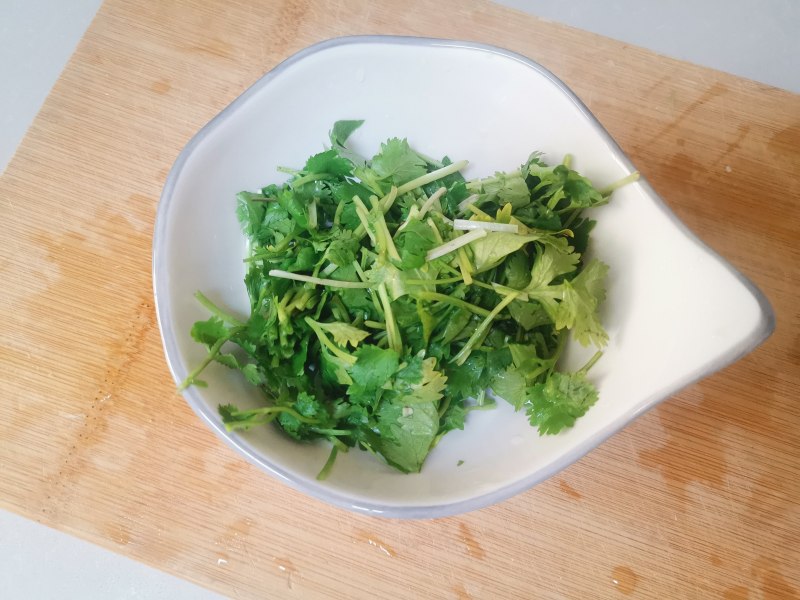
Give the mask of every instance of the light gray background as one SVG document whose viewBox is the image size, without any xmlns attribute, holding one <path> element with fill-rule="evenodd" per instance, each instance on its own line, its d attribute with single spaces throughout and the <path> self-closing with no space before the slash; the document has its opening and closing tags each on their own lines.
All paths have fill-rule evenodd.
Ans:
<svg viewBox="0 0 800 600">
<path fill-rule="evenodd" d="M 498 0 L 498 3 L 685 60 L 800 93 L 800 1 L 791 0 Z M 12 514 L 0 510 L 0 598 L 5 600 L 30 599 L 97 600 L 142 598 L 151 599 L 213 599 L 219 596 L 126 558 Z M 99 6 L 100 0 L 0 0 L 0 132 L 0 174 L 4 169 Z"/>
</svg>

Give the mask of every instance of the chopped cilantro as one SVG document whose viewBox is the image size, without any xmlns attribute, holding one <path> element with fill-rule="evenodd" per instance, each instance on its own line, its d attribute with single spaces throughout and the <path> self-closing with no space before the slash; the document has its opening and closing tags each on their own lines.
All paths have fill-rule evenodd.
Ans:
<svg viewBox="0 0 800 600">
<path fill-rule="evenodd" d="M 338 453 L 358 446 L 405 473 L 419 472 L 431 450 L 448 431 L 464 429 L 468 412 L 494 407 L 488 388 L 526 415 L 541 434 L 554 434 L 573 425 L 599 398 L 586 373 L 602 353 L 598 352 L 584 368 L 572 374 L 555 369 L 570 335 L 581 344 L 603 348 L 608 338 L 597 312 L 605 297 L 606 264 L 583 257 L 594 222 L 581 215 L 583 210 L 606 204 L 616 184 L 600 190 L 565 163 L 549 167 L 536 152 L 517 170 L 467 182 L 460 173 L 467 161 L 435 160 L 415 151 L 406 139 L 390 138 L 370 160 L 353 150 L 347 142 L 364 121 L 337 121 L 329 133 L 331 148 L 310 157 L 300 170 L 282 169 L 292 174 L 288 182 L 237 195 L 236 213 L 249 246 L 245 284 L 252 312 L 245 322 L 217 307 L 199 291 L 196 297 L 212 316 L 193 325 L 190 336 L 209 350 L 206 357 L 180 386 L 205 385 L 197 376 L 213 361 L 235 370 L 265 394 L 264 407 L 244 411 L 231 404 L 218 407 L 223 422 L 230 431 L 272 424 L 297 441 L 328 440 L 333 448 L 318 478 L 328 476 Z M 634 173 L 618 185 L 635 180 Z"/>
</svg>

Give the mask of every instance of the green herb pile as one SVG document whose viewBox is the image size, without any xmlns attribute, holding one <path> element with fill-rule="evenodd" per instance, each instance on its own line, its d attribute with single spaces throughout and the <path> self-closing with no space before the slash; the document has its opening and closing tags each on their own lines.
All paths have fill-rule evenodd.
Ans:
<svg viewBox="0 0 800 600">
<path fill-rule="evenodd" d="M 192 326 L 191 337 L 208 347 L 208 355 L 182 385 L 206 385 L 197 377 L 212 360 L 238 371 L 264 394 L 264 407 L 243 411 L 230 404 L 218 408 L 230 431 L 274 423 L 296 441 L 329 440 L 333 450 L 319 478 L 328 474 L 337 453 L 355 447 L 367 450 L 403 472 L 419 472 L 428 453 L 447 432 L 464 427 L 467 413 L 495 405 L 487 389 L 522 411 L 541 434 L 553 434 L 573 425 L 599 398 L 586 374 L 601 352 L 575 373 L 555 370 L 570 333 L 580 344 L 602 347 L 608 339 L 597 312 L 605 297 L 606 264 L 583 258 L 594 222 L 580 215 L 585 209 L 606 204 L 612 191 L 636 175 L 600 191 L 565 163 L 548 167 L 536 152 L 517 170 L 467 182 L 460 173 L 467 161 L 434 160 L 412 149 L 405 139 L 389 139 L 369 161 L 345 144 L 361 121 L 338 121 L 330 133 L 331 149 L 310 157 L 301 170 L 281 169 L 292 177 L 284 184 L 238 194 L 237 214 L 249 243 L 245 283 L 252 311 L 246 322 L 226 313 L 198 291 L 197 297 L 213 316 Z M 240 349 L 227 352 L 229 342 Z"/>
</svg>

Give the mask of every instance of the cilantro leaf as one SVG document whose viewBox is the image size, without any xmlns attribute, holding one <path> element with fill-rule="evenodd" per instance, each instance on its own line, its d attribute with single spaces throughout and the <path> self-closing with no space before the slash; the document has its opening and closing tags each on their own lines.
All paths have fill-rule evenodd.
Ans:
<svg viewBox="0 0 800 600">
<path fill-rule="evenodd" d="M 429 452 L 439 427 L 439 416 L 435 405 L 431 401 L 410 406 L 394 403 L 389 404 L 380 412 L 378 418 L 382 431 L 386 432 L 381 445 L 380 452 L 389 463 L 405 473 L 419 472 Z"/>
<path fill-rule="evenodd" d="M 474 259 L 475 269 L 480 270 L 496 263 L 506 256 L 519 250 L 527 244 L 540 238 L 538 235 L 521 235 L 510 233 L 503 233 L 493 232 L 488 234 L 484 237 L 470 244 Z"/>
<path fill-rule="evenodd" d="M 521 370 L 512 367 L 500 372 L 493 380 L 491 385 L 493 392 L 511 404 L 516 410 L 520 410 L 527 400 L 527 384 L 525 376 Z"/>
<path fill-rule="evenodd" d="M 320 328 L 331 333 L 336 343 L 343 346 L 349 345 L 356 347 L 361 342 L 369 336 L 369 333 L 346 323 L 336 322 L 326 322 L 324 323 L 317 323 Z"/>
<path fill-rule="evenodd" d="M 435 402 L 441 399 L 446 386 L 447 378 L 444 374 L 436 369 L 436 359 L 432 357 L 423 360 L 420 356 L 415 356 L 409 360 L 408 364 L 398 372 L 392 386 L 394 398 L 408 405 L 414 405 L 426 402 Z"/>
<path fill-rule="evenodd" d="M 277 419 L 285 433 L 298 440 L 308 439 L 314 435 L 309 430 L 309 424 L 325 427 L 329 418 L 328 412 L 321 402 L 314 396 L 302 390 L 292 404 L 290 410 L 279 412 Z"/>
<path fill-rule="evenodd" d="M 426 262 L 426 254 L 438 243 L 432 230 L 427 224 L 417 220 L 412 220 L 407 223 L 404 229 L 397 234 L 395 241 L 396 246 L 401 258 L 401 262 L 397 265 L 402 269 L 415 269 L 423 266 Z"/>
<path fill-rule="evenodd" d="M 538 428 L 541 435 L 558 433 L 565 428 L 570 427 L 575 423 L 576 419 L 584 415 L 589 408 L 594 405 L 598 398 L 597 390 L 585 377 L 584 373 L 576 373 L 568 374 L 555 372 L 543 383 L 537 383 L 528 390 L 526 401 L 526 410 L 530 423 Z"/>
<path fill-rule="evenodd" d="M 364 122 L 364 120 L 340 120 L 335 122 L 329 134 L 330 140 L 333 145 L 344 145 L 353 132 L 359 128 Z"/>
<path fill-rule="evenodd" d="M 218 317 L 214 316 L 207 320 L 195 322 L 191 330 L 191 335 L 194 340 L 207 346 L 212 346 L 221 339 L 225 338 L 229 335 L 229 331 L 222 320 Z"/>
<path fill-rule="evenodd" d="M 445 365 L 448 382 L 448 394 L 452 400 L 462 400 L 470 397 L 479 389 L 477 385 L 486 365 L 486 356 L 482 353 L 472 353 L 461 366 L 456 366 L 449 363 Z"/>
<path fill-rule="evenodd" d="M 249 239 L 253 239 L 261 227 L 264 219 L 267 203 L 261 199 L 263 196 L 244 191 L 237 194 L 237 217 L 240 223 L 242 230 Z"/>
<path fill-rule="evenodd" d="M 392 138 L 381 145 L 381 152 L 373 158 L 371 165 L 372 169 L 380 178 L 390 180 L 394 185 L 399 186 L 421 176 L 426 173 L 426 161 L 411 149 L 406 139 Z"/>
<path fill-rule="evenodd" d="M 537 302 L 525 302 L 517 300 L 511 303 L 508 308 L 509 313 L 513 318 L 524 330 L 528 331 L 552 322 L 552 319 L 543 305 Z"/>
<path fill-rule="evenodd" d="M 334 150 L 344 159 L 349 161 L 357 167 L 365 165 L 367 162 L 365 158 L 345 145 L 350 136 L 365 122 L 362 120 L 341 120 L 335 122 L 332 129 L 329 133 L 329 137 Z"/>
<path fill-rule="evenodd" d="M 543 246 L 532 268 L 528 286 L 535 289 L 547 287 L 556 277 L 575 271 L 580 257 L 567 244 L 565 238 L 553 238 L 550 243 Z"/>
<path fill-rule="evenodd" d="M 317 154 L 309 158 L 303 170 L 305 173 L 326 174 L 336 177 L 343 177 L 352 174 L 353 164 L 340 156 L 337 150 L 332 149 Z"/>
<path fill-rule="evenodd" d="M 464 430 L 467 412 L 461 400 L 456 402 L 451 402 L 442 416 L 440 420 L 440 435 L 449 431 L 456 430 Z"/>
<path fill-rule="evenodd" d="M 218 410 L 223 422 L 229 429 L 239 429 L 246 430 L 257 425 L 263 424 L 264 418 L 260 415 L 252 414 L 245 411 L 240 411 L 235 405 L 219 405 Z"/>
<path fill-rule="evenodd" d="M 320 348 L 320 358 L 321 372 L 323 380 L 330 385 L 336 384 L 349 386 L 352 385 L 353 381 L 349 374 L 349 370 L 352 366 L 349 362 L 334 354 L 325 348 Z"/>
<path fill-rule="evenodd" d="M 601 203 L 605 200 L 598 190 L 596 190 L 589 180 L 574 171 L 570 169 L 564 183 L 564 189 L 565 195 L 569 201 L 569 208 L 588 208 Z"/>
<path fill-rule="evenodd" d="M 295 228 L 295 223 L 288 211 L 278 203 L 270 202 L 267 207 L 260 228 L 255 234 L 255 239 L 262 244 L 278 244 L 293 233 Z"/>
<path fill-rule="evenodd" d="M 352 264 L 356 258 L 356 254 L 360 248 L 360 242 L 354 237 L 350 231 L 343 231 L 338 238 L 331 241 L 326 250 L 325 256 L 330 262 L 339 267 L 344 267 Z"/>
<path fill-rule="evenodd" d="M 513 208 L 520 208 L 529 204 L 531 193 L 521 172 L 517 171 L 510 173 L 497 172 L 494 176 L 470 183 L 467 187 L 470 192 L 482 195 L 478 201 L 481 205 L 487 202 L 494 202 L 502 206 L 509 203 Z"/>
<path fill-rule="evenodd" d="M 600 204 L 604 202 L 604 198 L 592 185 L 589 180 L 564 165 L 550 167 L 535 162 L 528 164 L 528 173 L 537 182 L 533 188 L 533 195 L 546 202 L 549 209 L 555 209 L 562 200 L 566 200 L 565 209 L 586 208 Z"/>
<path fill-rule="evenodd" d="M 373 345 L 363 345 L 355 353 L 356 361 L 350 372 L 353 383 L 348 390 L 349 394 L 359 396 L 373 394 L 387 382 L 397 370 L 399 365 L 399 356 L 394 350 L 380 348 Z"/>
<path fill-rule="evenodd" d="M 584 253 L 588 246 L 589 236 L 596 223 L 594 220 L 585 218 L 578 218 L 570 225 L 570 229 L 573 233 L 572 245 L 575 253 Z"/>
<path fill-rule="evenodd" d="M 555 313 L 555 325 L 558 329 L 565 327 L 573 330 L 575 337 L 585 347 L 591 343 L 598 347 L 604 346 L 609 338 L 600 321 L 597 310 L 605 298 L 604 280 L 608 270 L 608 266 L 595 258 L 571 281 L 565 281 L 562 285 L 562 299 Z"/>
<path fill-rule="evenodd" d="M 279 204 L 288 214 L 294 221 L 295 226 L 304 229 L 308 229 L 308 199 L 296 190 L 289 187 L 286 187 L 278 193 L 277 199 Z"/>
</svg>

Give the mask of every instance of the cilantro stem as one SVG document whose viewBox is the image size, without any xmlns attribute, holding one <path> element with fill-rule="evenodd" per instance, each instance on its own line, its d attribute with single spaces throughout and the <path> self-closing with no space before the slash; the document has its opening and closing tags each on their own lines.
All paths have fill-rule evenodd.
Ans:
<svg viewBox="0 0 800 600">
<path fill-rule="evenodd" d="M 361 222 L 361 224 L 355 231 L 355 235 L 360 239 L 364 233 L 368 234 L 374 247 L 376 243 L 375 234 L 370 230 L 368 216 L 368 212 L 362 200 L 356 194 L 353 198 L 353 202 L 356 207 L 356 214 Z"/>
<path fill-rule="evenodd" d="M 385 458 L 374 449 L 372 447 L 368 442 L 359 439 L 358 443 L 363 449 L 367 451 L 379 460 L 385 463 Z"/>
<path fill-rule="evenodd" d="M 487 290 L 491 290 L 497 292 L 493 286 L 477 279 L 473 279 L 472 284 Z M 511 288 L 505 288 L 505 292 L 515 291 L 517 290 L 511 290 Z"/>
<path fill-rule="evenodd" d="M 326 436 L 334 437 L 337 436 L 344 436 L 351 435 L 353 432 L 350 430 L 334 429 L 324 429 L 313 427 L 309 428 L 314 432 Z"/>
<path fill-rule="evenodd" d="M 463 277 L 459 276 L 455 277 L 441 279 L 405 279 L 404 282 L 405 284 L 414 285 L 446 285 L 456 283 L 463 281 Z"/>
<path fill-rule="evenodd" d="M 443 398 L 438 409 L 438 413 L 440 420 L 444 416 L 451 402 L 451 395 L 447 394 Z"/>
<path fill-rule="evenodd" d="M 397 193 L 398 197 L 415 189 L 459 171 L 460 171 L 468 165 L 468 161 L 461 160 L 426 174 L 410 181 L 398 187 Z"/>
<path fill-rule="evenodd" d="M 581 213 L 582 209 L 579 208 L 572 211 L 572 212 L 563 225 L 563 228 L 568 228 Z"/>
<path fill-rule="evenodd" d="M 568 338 L 568 333 L 566 329 L 563 329 L 558 332 L 558 338 L 557 345 L 550 358 L 549 359 L 549 366 L 547 370 L 547 378 L 549 378 L 556 366 L 562 354 Z"/>
<path fill-rule="evenodd" d="M 490 410 L 495 408 L 496 403 L 490 399 L 484 399 L 483 403 L 477 404 L 472 405 L 464 408 L 467 413 L 474 411 Z"/>
<path fill-rule="evenodd" d="M 603 355 L 603 351 L 597 351 L 589 360 L 578 372 L 585 375 L 597 362 Z"/>
<path fill-rule="evenodd" d="M 444 241 L 438 228 L 433 220 L 429 217 L 426 222 L 431 229 L 439 244 L 443 244 Z"/>
<path fill-rule="evenodd" d="M 379 200 L 375 199 L 373 206 L 374 222 L 376 246 L 380 254 L 387 254 L 390 259 L 400 262 L 401 258 L 397 250 L 385 220 L 383 213 L 380 209 L 381 205 Z"/>
<path fill-rule="evenodd" d="M 421 158 L 427 163 L 432 166 L 436 168 L 440 168 L 444 165 L 439 161 L 415 149 L 416 154 Z"/>
<path fill-rule="evenodd" d="M 486 219 L 490 221 L 496 220 L 490 215 L 479 208 L 473 203 L 472 203 L 467 206 L 468 210 L 477 216 Z"/>
<path fill-rule="evenodd" d="M 324 465 L 316 477 L 317 481 L 322 481 L 326 479 L 329 475 L 331 471 L 338 453 L 338 449 L 336 446 L 332 446 L 331 451 Z"/>
<path fill-rule="evenodd" d="M 237 420 L 226 422 L 225 425 L 229 431 L 242 428 L 250 428 L 253 424 L 252 417 L 261 416 L 265 417 L 263 423 L 267 423 L 273 420 L 281 413 L 285 413 L 290 415 L 302 423 L 312 425 L 318 422 L 319 420 L 304 416 L 289 406 L 269 406 L 267 407 L 235 412 Z"/>
<path fill-rule="evenodd" d="M 440 187 L 426 200 L 420 209 L 419 215 L 420 221 L 428 211 L 433 205 L 435 201 L 442 197 L 447 190 L 445 187 Z"/>
<path fill-rule="evenodd" d="M 290 182 L 291 186 L 295 188 L 299 187 L 307 183 L 318 180 L 326 179 L 330 179 L 333 177 L 329 174 L 325 173 L 321 174 L 317 173 L 310 173 L 300 177 Z"/>
<path fill-rule="evenodd" d="M 490 286 L 486 286 L 492 289 L 499 294 L 503 295 L 512 294 L 517 294 L 517 299 L 527 301 L 528 299 L 528 295 L 525 291 L 521 290 L 517 290 L 497 283 L 495 283 Z"/>
<path fill-rule="evenodd" d="M 345 322 L 350 320 L 349 312 L 341 299 L 339 295 L 334 295 L 329 301 L 331 310 L 336 319 L 340 321 Z"/>
<path fill-rule="evenodd" d="M 367 278 L 365 273 L 362 267 L 357 260 L 352 262 L 352 264 L 357 275 L 363 282 L 366 282 Z"/>
<path fill-rule="evenodd" d="M 546 206 L 551 211 L 555 211 L 556 207 L 560 201 L 564 199 L 564 195 L 560 196 L 556 193 L 551 197 Z"/>
<path fill-rule="evenodd" d="M 272 247 L 267 247 L 257 251 L 254 251 L 252 255 L 244 259 L 245 263 L 253 262 L 259 260 L 267 259 L 273 256 L 278 256 L 282 254 L 294 239 L 292 236 L 286 236 L 276 245 Z M 284 259 L 281 255 L 280 260 Z"/>
<path fill-rule="evenodd" d="M 449 272 L 452 276 L 457 276 L 460 281 L 462 279 L 459 273 L 461 272 L 456 269 L 445 263 L 440 263 L 440 267 L 441 266 L 443 271 L 445 271 Z"/>
<path fill-rule="evenodd" d="M 304 291 L 297 295 L 289 305 L 287 305 L 287 309 L 291 311 L 295 310 L 304 310 L 311 302 L 314 298 L 315 292 L 310 289 L 304 289 Z"/>
<path fill-rule="evenodd" d="M 338 227 L 340 223 L 341 216 L 344 209 L 345 203 L 343 202 L 339 202 L 336 207 L 333 220 L 333 226 Z"/>
<path fill-rule="evenodd" d="M 345 362 L 350 366 L 354 365 L 357 359 L 352 355 L 344 351 L 331 341 L 318 323 L 309 317 L 305 317 L 305 321 L 313 330 L 321 344 L 327 348 L 331 352 L 340 359 Z"/>
<path fill-rule="evenodd" d="M 382 305 L 385 318 L 387 335 L 389 347 L 400 355 L 402 355 L 402 341 L 398 327 L 392 311 L 391 302 L 388 296 L 385 284 L 381 283 L 378 287 L 378 295 Z"/>
<path fill-rule="evenodd" d="M 335 437 L 330 437 L 332 438 L 328 438 L 328 441 L 341 452 L 346 453 L 348 452 L 349 448 L 348 446 Z M 349 433 L 351 434 L 354 432 L 350 431 Z"/>
<path fill-rule="evenodd" d="M 422 300 L 437 301 L 448 303 L 462 308 L 480 316 L 487 317 L 491 314 L 491 312 L 481 307 L 456 298 L 435 292 L 422 291 L 412 294 L 415 297 Z"/>
<path fill-rule="evenodd" d="M 215 316 L 219 318 L 223 321 L 235 326 L 243 326 L 244 323 L 229 313 L 221 309 L 200 291 L 196 291 L 195 297 L 202 306 Z"/>
<path fill-rule="evenodd" d="M 309 229 L 317 229 L 318 225 L 317 199 L 314 197 L 308 207 L 308 223 Z"/>
<path fill-rule="evenodd" d="M 570 154 L 565 154 L 562 164 L 567 168 L 570 169 L 572 164 L 573 158 L 574 157 Z"/>
<path fill-rule="evenodd" d="M 417 209 L 416 205 L 412 205 L 405 220 L 403 222 L 396 230 L 394 234 L 395 237 L 408 226 L 411 221 L 415 219 L 421 221 L 436 200 L 438 199 L 447 191 L 445 187 L 441 187 L 434 192 L 423 204 L 421 208 Z M 436 233 L 440 243 L 444 243 L 443 242 L 437 228 Z M 447 218 L 439 211 L 440 216 L 447 221 Z"/>
<path fill-rule="evenodd" d="M 450 360 L 460 366 L 466 361 L 475 345 L 487 330 L 489 326 L 498 314 L 520 294 L 518 293 L 510 293 L 493 309 L 479 325 L 456 356 Z"/>
<path fill-rule="evenodd" d="M 388 212 L 393 205 L 398 195 L 396 186 L 392 186 L 389 193 L 380 200 L 381 209 L 384 214 Z"/>
<path fill-rule="evenodd" d="M 216 357 L 219 353 L 223 345 L 228 342 L 231 338 L 245 329 L 245 326 L 238 326 L 233 329 L 229 330 L 228 334 L 220 338 L 210 347 L 206 356 L 187 376 L 178 387 L 179 392 L 184 390 L 194 384 L 195 379 Z"/>
<path fill-rule="evenodd" d="M 461 273 L 465 284 L 470 285 L 474 282 L 471 275 L 472 267 L 467 256 L 465 251 L 463 247 L 459 247 L 457 251 L 458 262 Z"/>
<path fill-rule="evenodd" d="M 617 189 L 630 183 L 632 183 L 638 180 L 640 176 L 639 172 L 636 171 L 600 189 L 599 192 L 602 196 L 607 196 Z"/>
<path fill-rule="evenodd" d="M 412 205 L 409 210 L 408 214 L 406 218 L 399 226 L 395 231 L 394 235 L 395 239 L 413 220 L 419 220 L 419 210 L 416 205 Z"/>
<path fill-rule="evenodd" d="M 364 289 L 371 287 L 371 284 L 367 282 L 358 282 L 334 280 L 308 276 L 276 269 L 272 269 L 268 273 L 270 277 L 282 278 L 325 286 L 337 288 Z"/>
<path fill-rule="evenodd" d="M 384 313 L 374 288 L 370 285 L 368 289 L 373 305 L 379 314 L 384 315 Z M 366 282 L 367 277 L 363 269 L 357 261 L 353 261 L 353 265 L 357 275 L 361 280 Z"/>
<path fill-rule="evenodd" d="M 394 203 L 394 202 L 397 197 L 397 188 L 393 185 L 389 193 L 384 196 L 380 201 L 381 209 L 382 213 L 387 213 Z M 361 223 L 353 232 L 354 237 L 359 240 L 366 234 L 369 232 L 368 222 L 364 220 L 363 216 L 359 214 L 357 209 L 357 215 L 361 221 Z M 366 216 L 368 212 L 363 204 L 363 202 L 357 195 L 353 197 L 353 201 L 358 207 L 359 202 L 365 211 L 364 216 Z M 374 245 L 375 240 L 371 232 L 370 233 L 370 238 Z M 342 206 L 341 202 L 338 206 Z"/>
</svg>

